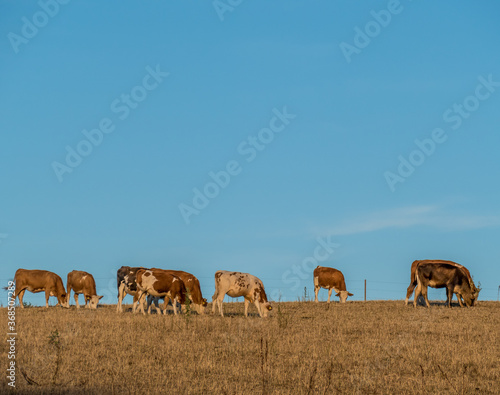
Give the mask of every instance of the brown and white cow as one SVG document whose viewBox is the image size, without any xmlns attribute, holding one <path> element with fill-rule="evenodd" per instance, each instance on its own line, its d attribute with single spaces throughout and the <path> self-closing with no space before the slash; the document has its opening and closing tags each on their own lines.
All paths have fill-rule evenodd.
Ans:
<svg viewBox="0 0 500 395">
<path fill-rule="evenodd" d="M 72 272 L 68 273 L 67 278 L 67 306 L 69 307 L 70 296 L 73 289 L 74 293 L 74 297 L 77 308 L 81 308 L 80 307 L 78 299 L 79 294 L 84 294 L 85 308 L 96 309 L 99 301 L 103 296 L 98 296 L 96 290 L 96 285 L 93 276 L 89 273 L 82 271 L 73 270 Z"/>
<path fill-rule="evenodd" d="M 435 265 L 444 264 L 448 264 L 456 267 L 461 269 L 463 273 L 467 276 L 468 280 L 473 291 L 474 300 L 473 303 L 477 300 L 480 290 L 475 286 L 470 273 L 468 269 L 464 266 L 455 262 L 446 260 L 415 260 L 411 266 L 411 280 L 410 284 L 407 289 L 407 292 L 405 300 L 405 305 L 407 305 L 410 297 L 414 290 L 417 285 L 416 270 L 417 266 L 422 263 L 429 264 L 437 264 Z M 457 300 L 458 298 L 461 305 L 463 303 L 457 293 Z M 447 303 L 452 301 L 447 301 Z"/>
<path fill-rule="evenodd" d="M 327 303 L 330 303 L 331 294 L 334 289 L 336 294 L 339 298 L 341 303 L 345 303 L 348 296 L 353 296 L 352 293 L 347 292 L 344 277 L 341 271 L 333 268 L 327 267 L 318 266 L 313 272 L 314 282 L 315 298 L 315 302 L 319 302 L 318 299 L 318 293 L 321 287 L 322 288 L 328 289 L 328 298 Z"/>
<path fill-rule="evenodd" d="M 48 301 L 50 296 L 55 296 L 59 302 L 55 305 L 60 305 L 63 307 L 67 307 L 66 302 L 66 292 L 61 277 L 52 272 L 44 270 L 35 270 L 17 269 L 14 280 L 16 285 L 14 298 L 19 297 L 19 303 L 21 308 L 24 308 L 23 303 L 23 297 L 26 290 L 35 293 L 45 291 L 46 307 L 49 307 Z"/>
<path fill-rule="evenodd" d="M 166 272 L 176 276 L 181 279 L 184 284 L 189 298 L 192 303 L 195 310 L 199 314 L 205 314 L 205 308 L 208 304 L 206 299 L 202 297 L 201 287 L 198 279 L 192 274 L 184 271 L 176 270 L 165 270 Z M 150 299 L 148 296 L 148 314 L 150 311 Z"/>
<path fill-rule="evenodd" d="M 447 300 L 448 307 L 451 307 L 451 300 L 455 292 L 462 308 L 463 306 L 460 297 L 464 299 L 465 303 L 468 307 L 472 306 L 474 299 L 474 291 L 471 287 L 469 280 L 467 276 L 462 269 L 454 265 L 447 263 L 424 263 L 420 262 L 416 268 L 417 286 L 415 291 L 414 302 L 414 307 L 416 307 L 418 298 L 421 294 L 424 297 L 427 307 L 431 307 L 427 297 L 427 290 L 428 286 L 435 288 L 446 288 Z"/>
<path fill-rule="evenodd" d="M 248 273 L 234 272 L 220 270 L 215 273 L 215 292 L 212 298 L 212 311 L 215 315 L 215 307 L 218 306 L 221 316 L 224 316 L 222 307 L 225 294 L 231 297 L 244 297 L 244 315 L 247 317 L 249 303 L 254 303 L 257 308 L 260 317 L 267 317 L 268 313 L 272 308 L 267 298 L 262 281 L 258 278 Z"/>
<path fill-rule="evenodd" d="M 186 289 L 182 280 L 178 277 L 161 269 L 140 269 L 136 272 L 137 296 L 140 308 L 142 313 L 145 314 L 143 302 L 145 296 L 149 295 L 160 298 L 165 297 L 164 307 L 163 313 L 166 314 L 166 308 L 169 301 L 171 299 L 174 312 L 177 316 L 177 302 L 185 306 L 186 294 Z M 136 312 L 136 303 L 133 307 L 133 312 Z"/>
</svg>

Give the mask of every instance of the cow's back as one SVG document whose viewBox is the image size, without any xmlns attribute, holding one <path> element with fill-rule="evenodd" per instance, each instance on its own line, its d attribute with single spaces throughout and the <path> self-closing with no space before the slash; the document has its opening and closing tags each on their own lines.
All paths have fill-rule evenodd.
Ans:
<svg viewBox="0 0 500 395">
<path fill-rule="evenodd" d="M 73 289 L 74 291 L 79 293 L 82 292 L 92 295 L 96 295 L 96 286 L 95 281 L 93 277 L 90 273 L 83 271 L 74 270 L 68 274 L 67 279 L 67 287 Z"/>
<path fill-rule="evenodd" d="M 334 288 L 340 291 L 346 291 L 345 279 L 342 272 L 334 268 L 318 266 L 314 271 L 313 274 L 316 284 L 316 280 L 320 287 L 327 288 Z"/>
<path fill-rule="evenodd" d="M 63 286 L 62 279 L 55 273 L 45 270 L 39 270 L 35 269 L 31 270 L 25 269 L 18 269 L 15 274 L 15 280 L 17 287 L 23 287 L 27 286 L 35 288 L 51 288 L 58 290 Z"/>
</svg>

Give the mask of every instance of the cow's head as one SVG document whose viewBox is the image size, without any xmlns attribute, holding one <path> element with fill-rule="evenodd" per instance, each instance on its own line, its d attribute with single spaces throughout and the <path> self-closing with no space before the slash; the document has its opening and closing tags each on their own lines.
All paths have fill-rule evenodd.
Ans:
<svg viewBox="0 0 500 395">
<path fill-rule="evenodd" d="M 459 297 L 460 295 L 463 299 L 467 307 L 472 307 L 475 301 L 475 300 L 472 292 L 464 292 L 459 295 Z"/>
<path fill-rule="evenodd" d="M 61 306 L 61 307 L 68 308 L 69 308 L 69 293 L 68 296 L 65 292 L 63 293 L 62 293 L 58 296 L 57 297 L 58 301 Z"/>
<path fill-rule="evenodd" d="M 263 317 L 267 317 L 268 316 L 268 312 L 272 310 L 272 307 L 269 302 L 265 301 L 267 302 L 262 303 L 261 306 L 262 315 Z"/>
<path fill-rule="evenodd" d="M 103 296 L 93 295 L 91 296 L 87 296 L 88 305 L 88 308 L 92 309 L 96 309 L 99 301 Z"/>
<path fill-rule="evenodd" d="M 472 306 L 474 305 L 478 298 L 479 293 L 481 289 L 480 287 L 480 283 L 479 282 L 479 287 L 476 287 L 472 282 L 471 286 L 472 296 Z"/>
<path fill-rule="evenodd" d="M 353 296 L 353 294 L 348 292 L 349 291 L 341 291 L 337 293 L 336 296 L 339 297 L 341 303 L 345 303 L 347 299 L 348 296 Z"/>
<path fill-rule="evenodd" d="M 205 314 L 206 306 L 207 308 L 208 303 L 206 298 L 203 298 L 200 304 L 195 304 L 195 309 L 201 316 L 201 314 Z"/>
</svg>

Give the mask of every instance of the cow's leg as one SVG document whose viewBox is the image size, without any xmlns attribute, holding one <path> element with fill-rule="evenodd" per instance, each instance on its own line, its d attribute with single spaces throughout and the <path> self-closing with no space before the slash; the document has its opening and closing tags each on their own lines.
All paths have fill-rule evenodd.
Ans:
<svg viewBox="0 0 500 395">
<path fill-rule="evenodd" d="M 314 283 L 315 301 L 317 303 L 319 303 L 318 297 L 318 293 L 320 289 L 319 282 L 319 281 L 318 277 L 314 277 Z"/>
<path fill-rule="evenodd" d="M 417 284 L 411 283 L 407 289 L 407 292 L 405 301 L 405 305 L 408 305 L 409 298 L 413 292 Z"/>
<path fill-rule="evenodd" d="M 424 297 L 425 302 L 427 307 L 430 308 L 430 304 L 428 300 L 427 294 L 428 288 L 425 286 L 421 286 L 421 293 Z"/>
<path fill-rule="evenodd" d="M 160 316 L 163 312 L 159 304 L 159 298 L 157 297 L 153 299 L 153 301 L 157 314 L 160 314 Z"/>
<path fill-rule="evenodd" d="M 45 291 L 46 307 L 47 309 L 49 306 L 50 290 L 49 291 L 48 286 Z"/>
<path fill-rule="evenodd" d="M 330 303 L 331 295 L 333 291 L 333 288 L 330 288 L 328 291 L 328 296 L 327 303 Z"/>
<path fill-rule="evenodd" d="M 149 295 L 147 295 L 146 300 L 147 310 L 147 314 L 150 315 L 151 313 L 151 305 L 153 301 L 153 296 Z"/>
<path fill-rule="evenodd" d="M 122 302 L 125 295 L 124 296 L 125 292 L 124 290 L 125 286 L 123 283 L 121 283 L 118 289 L 118 299 L 117 308 L 117 312 L 122 312 Z"/>
<path fill-rule="evenodd" d="M 215 314 L 216 306 L 218 297 L 218 293 L 217 290 L 216 291 L 212 297 L 212 314 Z"/>
<path fill-rule="evenodd" d="M 223 300 L 225 295 L 222 295 L 222 298 L 220 298 L 220 295 L 217 299 L 217 303 L 219 311 L 222 317 L 224 316 L 223 313 Z"/>
<path fill-rule="evenodd" d="M 76 307 L 78 310 L 80 307 L 78 299 L 79 297 L 79 293 L 78 295 L 75 291 L 74 296 Z"/>
<path fill-rule="evenodd" d="M 134 296 L 132 311 L 134 313 L 136 313 L 137 307 L 137 305 L 139 305 L 141 309 L 142 306 L 142 310 L 144 313 L 144 309 L 141 303 L 142 301 L 142 295 L 144 294 L 143 291 L 137 291 L 135 295 Z"/>
<path fill-rule="evenodd" d="M 421 294 L 421 286 L 422 285 L 418 284 L 415 291 L 414 298 L 414 307 L 416 308 L 418 303 L 418 299 Z"/>
<path fill-rule="evenodd" d="M 171 299 L 167 296 L 165 296 L 164 301 L 162 307 L 164 316 L 165 315 L 167 315 L 167 310 L 168 304 L 170 300 Z"/>
<path fill-rule="evenodd" d="M 26 290 L 27 289 L 22 289 L 17 295 L 19 299 L 19 304 L 21 308 L 24 308 L 23 301 L 24 294 Z M 14 298 L 14 300 L 16 296 L 15 294 Z"/>
<path fill-rule="evenodd" d="M 315 296 L 315 302 L 318 303 L 319 303 L 318 296 L 318 292 L 319 294 L 320 287 L 315 285 L 315 290 L 314 288 Z"/>
<path fill-rule="evenodd" d="M 138 304 L 140 311 L 144 315 L 146 314 L 145 307 L 145 306 L 147 303 L 147 295 L 149 295 L 145 292 L 142 292 L 142 294 L 138 296 Z"/>
<path fill-rule="evenodd" d="M 248 315 L 248 309 L 250 302 L 250 301 L 245 298 L 244 299 L 244 316 L 247 317 Z"/>
<path fill-rule="evenodd" d="M 259 315 L 262 318 L 263 317 L 262 308 L 258 300 L 257 299 L 254 303 L 257 308 Z"/>
<path fill-rule="evenodd" d="M 71 288 L 69 285 L 69 283 L 67 287 L 66 298 L 66 305 L 69 309 L 70 305 Z"/>
<path fill-rule="evenodd" d="M 174 315 L 177 315 L 177 301 L 176 299 L 178 298 L 172 298 L 171 301 L 172 301 L 172 305 L 174 313 Z M 167 299 L 167 298 L 168 297 L 164 298 Z"/>
<path fill-rule="evenodd" d="M 453 296 L 453 291 L 447 287 L 446 290 L 446 295 L 447 297 L 446 302 L 446 306 L 451 308 L 451 304 Z"/>
</svg>

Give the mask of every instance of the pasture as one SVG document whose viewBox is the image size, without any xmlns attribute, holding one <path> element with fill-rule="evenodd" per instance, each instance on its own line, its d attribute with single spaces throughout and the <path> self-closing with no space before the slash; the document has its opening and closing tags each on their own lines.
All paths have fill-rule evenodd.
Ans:
<svg viewBox="0 0 500 395">
<path fill-rule="evenodd" d="M 366 302 L 331 303 L 295 302 L 274 303 L 270 318 L 260 319 L 252 305 L 249 318 L 243 318 L 243 303 L 224 303 L 226 318 L 211 314 L 168 316 L 131 314 L 129 304 L 123 314 L 117 314 L 115 305 L 104 305 L 95 310 L 34 307 L 16 310 L 17 337 L 16 350 L 16 393 L 146 394 L 169 393 L 194 394 L 256 394 L 393 393 L 422 394 L 427 393 L 498 394 L 500 386 L 500 302 L 481 302 L 474 308 L 446 308 L 436 304 L 431 309 L 406 307 L 402 301 L 372 301 Z M 0 346 L 3 369 L 7 366 L 7 344 L 4 340 Z M 2 308 L 1 326 L 7 334 L 6 308 Z M 3 373 L 1 380 L 2 393 L 6 393 L 7 381 Z"/>
</svg>

